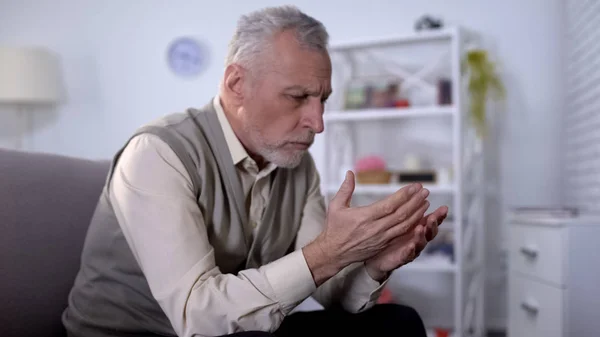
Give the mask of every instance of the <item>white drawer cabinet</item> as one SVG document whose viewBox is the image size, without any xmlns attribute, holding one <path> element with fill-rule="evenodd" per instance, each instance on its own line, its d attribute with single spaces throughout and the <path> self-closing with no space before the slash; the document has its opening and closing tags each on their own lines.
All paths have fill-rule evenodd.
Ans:
<svg viewBox="0 0 600 337">
<path fill-rule="evenodd" d="M 562 227 L 546 227 L 526 225 L 512 225 L 510 232 L 509 258 L 513 270 L 517 271 L 521 274 L 545 280 L 555 285 L 560 285 L 565 283 L 565 274 L 564 270 L 565 266 L 565 252 L 567 244 L 567 229 Z"/>
<path fill-rule="evenodd" d="M 510 225 L 508 297 L 508 337 L 577 337 L 594 336 L 600 334 L 600 218 L 579 218 L 570 220 L 546 219 L 513 221 Z"/>
</svg>

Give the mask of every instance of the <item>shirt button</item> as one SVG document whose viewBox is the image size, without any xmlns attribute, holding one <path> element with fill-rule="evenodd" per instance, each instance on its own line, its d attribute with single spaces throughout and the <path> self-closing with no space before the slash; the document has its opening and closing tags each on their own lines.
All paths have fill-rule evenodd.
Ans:
<svg viewBox="0 0 600 337">
<path fill-rule="evenodd" d="M 251 221 L 251 224 L 252 228 L 256 228 L 257 224 L 256 221 Z"/>
</svg>

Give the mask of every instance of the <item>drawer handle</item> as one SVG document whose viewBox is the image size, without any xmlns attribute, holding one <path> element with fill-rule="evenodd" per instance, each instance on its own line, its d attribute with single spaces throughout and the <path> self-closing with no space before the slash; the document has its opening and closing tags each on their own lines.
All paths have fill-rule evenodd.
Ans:
<svg viewBox="0 0 600 337">
<path fill-rule="evenodd" d="M 526 301 L 523 301 L 521 304 L 521 308 L 528 312 L 532 314 L 537 314 L 539 310 L 539 308 L 537 304 L 530 300 Z"/>
<path fill-rule="evenodd" d="M 521 253 L 531 258 L 535 258 L 537 256 L 538 252 L 536 248 L 530 247 L 521 247 L 520 249 Z"/>
</svg>

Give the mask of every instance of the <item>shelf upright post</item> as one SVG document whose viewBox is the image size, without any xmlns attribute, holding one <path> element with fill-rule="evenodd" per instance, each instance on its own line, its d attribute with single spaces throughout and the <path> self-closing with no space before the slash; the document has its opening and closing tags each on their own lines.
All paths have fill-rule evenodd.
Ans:
<svg viewBox="0 0 600 337">
<path fill-rule="evenodd" d="M 455 112 L 452 117 L 453 121 L 453 169 L 454 185 L 453 212 L 455 221 L 454 246 L 455 266 L 454 299 L 454 336 L 463 336 L 465 330 L 463 326 L 464 290 L 463 282 L 464 274 L 462 241 L 463 231 L 463 198 L 462 165 L 463 119 L 461 95 L 461 45 L 462 43 L 459 31 L 455 30 L 452 36 L 450 44 L 451 52 L 452 92 L 452 103 L 456 107 Z"/>
</svg>

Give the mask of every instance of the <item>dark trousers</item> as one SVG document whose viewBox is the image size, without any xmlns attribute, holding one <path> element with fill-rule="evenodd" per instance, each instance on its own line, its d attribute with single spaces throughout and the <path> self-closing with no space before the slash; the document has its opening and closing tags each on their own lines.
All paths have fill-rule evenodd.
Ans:
<svg viewBox="0 0 600 337">
<path fill-rule="evenodd" d="M 383 337 L 387 336 L 402 337 L 426 337 L 426 332 L 422 320 L 416 311 L 410 307 L 394 304 L 379 304 L 368 310 L 355 314 L 348 313 L 340 309 L 332 309 L 308 312 L 299 312 L 286 317 L 280 327 L 274 334 L 265 332 L 245 332 L 228 335 L 222 337 L 299 337 L 312 336 L 316 337 L 323 336 L 364 336 Z"/>
</svg>

